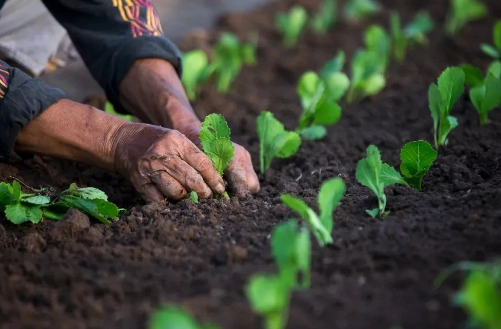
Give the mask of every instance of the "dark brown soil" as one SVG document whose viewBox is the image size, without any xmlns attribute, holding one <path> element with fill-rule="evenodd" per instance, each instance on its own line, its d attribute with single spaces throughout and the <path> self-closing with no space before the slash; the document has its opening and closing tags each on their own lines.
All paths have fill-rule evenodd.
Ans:
<svg viewBox="0 0 501 329">
<path fill-rule="evenodd" d="M 374 142 L 382 151 L 384 160 L 393 165 L 399 165 L 399 150 L 406 141 L 432 138 L 432 124 L 427 104 L 427 88 L 447 66 L 468 62 L 486 68 L 489 62 L 479 49 L 479 43 L 490 42 L 493 23 L 501 14 L 501 1 L 489 0 L 489 18 L 471 24 L 455 39 L 444 38 L 440 26 L 431 34 L 429 47 L 411 49 L 404 64 L 393 64 L 389 70 L 388 87 L 379 95 L 355 105 L 345 106 L 342 120 L 329 130 L 328 138 L 319 142 L 305 142 L 294 158 L 274 162 L 271 169 L 261 178 L 262 190 L 256 198 L 202 201 L 198 206 L 185 201 L 165 206 L 156 204 L 144 205 L 128 184 L 116 175 L 83 165 L 37 157 L 12 165 L 0 164 L 0 180 L 7 180 L 13 175 L 34 186 L 50 185 L 57 189 L 65 188 L 72 182 L 105 190 L 113 201 L 131 210 L 108 228 L 75 212 L 59 223 L 46 221 L 36 227 L 28 224 L 16 227 L 1 219 L 0 228 L 0 328 L 12 329 L 45 328 L 145 328 L 147 317 L 161 303 L 177 303 L 189 309 L 200 319 L 218 323 L 226 329 L 259 328 L 259 318 L 252 313 L 243 294 L 243 288 L 251 273 L 274 270 L 269 251 L 269 235 L 276 224 L 292 215 L 278 200 L 281 193 L 293 193 L 314 205 L 318 187 L 327 177 L 342 176 L 347 184 L 347 193 L 335 215 L 334 244 L 323 249 L 313 247 L 313 288 L 294 293 L 289 328 L 384 329 L 399 326 L 406 329 L 459 328 L 466 319 L 462 311 L 451 305 L 450 297 L 458 287 L 460 276 L 454 276 L 441 289 L 435 290 L 432 283 L 439 273 L 453 263 L 465 260 L 483 261 L 497 258 L 501 252 L 501 110 L 493 111 L 491 124 L 480 129 L 476 113 L 464 95 L 453 110 L 461 125 L 450 135 L 450 145 L 442 150 L 425 183 L 424 192 L 401 187 L 387 188 L 390 216 L 382 220 L 372 220 L 364 212 L 376 202 L 369 191 L 354 180 L 355 166 L 369 144 Z M 273 14 L 297 2 L 314 9 L 320 1 L 306 0 L 282 0 L 250 14 L 231 15 L 221 21 L 221 29 L 235 32 L 243 37 L 253 30 L 260 33 L 259 66 L 243 69 L 230 95 L 218 95 L 211 86 L 205 87 L 195 107 L 200 116 L 215 111 L 224 114 L 231 124 L 234 140 L 246 146 L 257 161 L 258 143 L 255 131 L 255 118 L 261 110 L 270 110 L 291 129 L 301 112 L 294 84 L 305 70 L 318 69 L 341 48 L 350 56 L 361 44 L 362 31 L 367 24 L 340 24 L 334 31 L 323 37 L 307 34 L 296 49 L 288 51 L 282 49 L 273 26 Z M 437 22 L 443 22 L 447 7 L 446 0 L 387 0 L 383 14 L 373 21 L 386 22 L 389 9 L 398 9 L 406 22 L 419 9 L 428 9 Z M 214 40 L 215 32 L 188 38 L 184 48 L 206 45 Z"/>
</svg>

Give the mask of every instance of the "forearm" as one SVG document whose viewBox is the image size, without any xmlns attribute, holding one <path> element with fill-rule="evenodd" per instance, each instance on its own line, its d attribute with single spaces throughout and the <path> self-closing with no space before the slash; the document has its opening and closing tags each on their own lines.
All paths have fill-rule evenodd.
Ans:
<svg viewBox="0 0 501 329">
<path fill-rule="evenodd" d="M 193 110 L 187 98 L 181 82 L 174 68 L 169 62 L 162 59 L 142 59 L 135 62 L 120 84 L 120 101 L 127 111 L 141 119 L 142 121 L 171 128 L 178 129 L 187 126 L 201 124 Z"/>
<path fill-rule="evenodd" d="M 52 105 L 23 129 L 16 140 L 15 150 L 19 152 L 35 153 L 92 164 L 108 170 L 114 170 L 114 146 L 117 133 L 126 122 L 119 118 L 109 115 L 90 106 L 83 105 L 69 100 L 63 99 Z"/>
</svg>

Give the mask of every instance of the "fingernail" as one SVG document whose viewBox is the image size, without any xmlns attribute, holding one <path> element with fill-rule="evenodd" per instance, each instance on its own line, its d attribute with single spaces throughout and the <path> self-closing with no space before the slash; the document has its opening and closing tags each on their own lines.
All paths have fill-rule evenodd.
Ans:
<svg viewBox="0 0 501 329">
<path fill-rule="evenodd" d="M 223 183 L 220 182 L 216 187 L 216 192 L 219 194 L 223 193 L 225 191 L 225 187 L 224 187 Z"/>
</svg>

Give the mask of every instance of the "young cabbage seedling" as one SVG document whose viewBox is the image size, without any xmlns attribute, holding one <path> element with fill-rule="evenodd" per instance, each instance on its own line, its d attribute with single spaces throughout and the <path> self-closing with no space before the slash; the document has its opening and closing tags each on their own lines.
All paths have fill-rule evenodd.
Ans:
<svg viewBox="0 0 501 329">
<path fill-rule="evenodd" d="M 334 25 L 336 21 L 337 11 L 337 0 L 323 0 L 322 4 L 318 13 L 315 14 L 312 18 L 311 26 L 314 32 L 318 34 L 324 34 Z"/>
<path fill-rule="evenodd" d="M 199 202 L 199 198 L 197 193 L 195 191 L 191 191 L 188 196 L 188 198 L 192 203 L 197 204 Z"/>
<path fill-rule="evenodd" d="M 495 25 L 493 29 L 493 40 L 494 46 L 493 46 L 486 44 L 482 44 L 481 47 L 482 51 L 486 54 L 494 58 L 495 59 L 501 59 L 501 20 L 498 20 Z"/>
<path fill-rule="evenodd" d="M 3 182 L 0 183 L 0 211 L 5 213 L 6 218 L 14 224 L 20 224 L 29 221 L 36 224 L 42 220 L 43 212 L 41 207 L 50 204 L 50 197 L 42 194 L 44 192 L 40 190 L 40 194 L 26 194 L 21 191 L 21 185 L 16 181 L 14 181 L 10 184 Z"/>
<path fill-rule="evenodd" d="M 435 147 L 438 151 L 439 146 L 446 145 L 448 141 L 447 136 L 452 130 L 457 127 L 458 123 L 456 118 L 450 115 L 451 109 L 460 96 L 464 91 L 465 75 L 462 69 L 458 67 L 449 67 L 441 74 L 438 80 L 438 84 L 432 83 L 429 88 L 428 94 L 429 102 L 429 106 L 434 124 L 434 135 Z"/>
<path fill-rule="evenodd" d="M 193 50 L 183 54 L 182 59 L 183 69 L 182 82 L 189 100 L 194 101 L 197 97 L 198 89 L 201 84 L 208 80 L 214 68 L 209 65 L 209 61 L 207 55 L 201 50 Z"/>
<path fill-rule="evenodd" d="M 311 281 L 311 246 L 309 230 L 303 227 L 298 227 L 297 221 L 291 220 L 277 226 L 272 234 L 271 241 L 271 245 L 272 253 L 279 270 L 280 276 L 285 280 L 289 281 L 292 288 L 309 288 Z"/>
<path fill-rule="evenodd" d="M 333 241 L 331 236 L 334 224 L 333 219 L 333 213 L 343 196 L 345 191 L 345 185 L 342 179 L 338 178 L 333 178 L 323 183 L 318 194 L 318 205 L 320 212 L 320 216 L 313 210 L 302 200 L 291 195 L 285 194 L 281 196 L 282 203 L 284 203 L 301 216 L 309 225 L 318 242 L 322 247 L 333 242 Z"/>
<path fill-rule="evenodd" d="M 428 142 L 420 140 L 421 141 L 415 141 L 405 144 L 400 153 L 400 157 L 401 161 L 400 170 L 405 180 L 410 186 L 419 190 L 422 190 L 422 180 L 436 159 L 437 153 Z"/>
<path fill-rule="evenodd" d="M 223 33 L 214 48 L 213 55 L 213 62 L 209 65 L 207 74 L 214 73 L 216 81 L 216 87 L 218 92 L 225 93 L 229 92 L 231 85 L 241 70 L 243 64 L 255 64 L 256 50 L 257 44 L 253 43 L 255 40 L 247 44 L 242 44 L 240 40 L 233 33 Z"/>
<path fill-rule="evenodd" d="M 297 43 L 299 39 L 303 33 L 306 27 L 308 19 L 308 15 L 306 10 L 300 6 L 294 6 L 286 13 L 278 13 L 275 17 L 276 24 L 277 28 L 283 36 L 283 43 L 286 48 L 293 48 Z"/>
<path fill-rule="evenodd" d="M 375 145 L 371 145 L 366 149 L 367 156 L 358 162 L 356 170 L 356 177 L 359 183 L 370 189 L 376 196 L 378 200 L 378 208 L 365 211 L 373 218 L 378 216 L 381 218 L 387 215 L 390 211 L 386 211 L 386 196 L 384 192 L 384 188 L 392 185 L 399 184 L 407 186 L 409 185 L 404 179 L 394 168 L 387 164 L 382 162 L 379 149 Z"/>
<path fill-rule="evenodd" d="M 382 73 L 386 72 L 389 63 L 391 48 L 391 39 L 389 35 L 386 30 L 382 27 L 378 25 L 372 25 L 365 31 L 364 36 L 364 40 L 367 51 L 375 53 L 378 57 L 378 71 L 382 72 Z"/>
<path fill-rule="evenodd" d="M 351 64 L 351 86 L 347 95 L 347 101 L 350 103 L 360 100 L 366 97 L 375 95 L 382 91 L 386 85 L 385 72 L 381 70 L 381 62 L 378 54 L 373 51 L 363 50 L 358 50 L 354 57 Z"/>
<path fill-rule="evenodd" d="M 380 9 L 380 5 L 376 1 L 372 0 L 351 0 L 346 3 L 344 10 L 345 17 L 350 20 L 355 19 L 361 19 L 366 18 L 372 16 L 377 13 Z"/>
<path fill-rule="evenodd" d="M 257 119 L 257 129 L 260 145 L 260 170 L 263 174 L 270 166 L 272 161 L 275 157 L 280 158 L 287 158 L 293 156 L 298 150 L 301 143 L 301 137 L 296 132 L 286 131 L 282 123 L 276 119 L 271 112 L 263 111 Z"/>
<path fill-rule="evenodd" d="M 315 140 L 323 138 L 326 133 L 325 125 L 331 125 L 337 123 L 341 117 L 342 110 L 338 102 L 344 95 L 349 87 L 350 83 L 349 78 L 341 71 L 344 65 L 345 58 L 344 53 L 340 50 L 335 58 L 328 62 L 326 64 L 322 70 L 320 76 L 316 73 L 312 71 L 306 72 L 300 79 L 298 85 L 298 93 L 300 97 L 303 111 L 299 119 L 297 131 L 306 139 Z"/>
<path fill-rule="evenodd" d="M 278 275 L 266 275 L 259 274 L 252 276 L 246 287 L 246 296 L 255 312 L 265 318 L 265 329 L 284 329 L 287 323 L 289 314 L 289 307 L 291 295 L 291 287 L 289 282 Z"/>
<path fill-rule="evenodd" d="M 169 307 L 163 307 L 155 311 L 152 315 L 149 320 L 149 329 L 218 329 L 217 325 L 200 324 L 188 313 L 182 309 L 178 307 L 171 306 Z"/>
<path fill-rule="evenodd" d="M 485 77 L 480 69 L 470 65 L 462 65 L 461 67 L 465 74 L 465 82 L 470 88 L 469 96 L 474 106 L 477 110 L 479 114 L 480 125 L 488 124 L 488 113 L 501 104 L 501 62 L 495 61 L 490 66 Z"/>
<path fill-rule="evenodd" d="M 448 15 L 446 20 L 445 27 L 446 32 L 451 36 L 456 34 L 468 23 L 475 20 L 481 19 L 487 15 L 487 7 L 481 1 L 477 0 L 450 0 L 450 7 Z"/>
<path fill-rule="evenodd" d="M 401 62 L 405 59 L 407 46 L 417 44 L 423 44 L 427 41 L 426 34 L 432 30 L 434 25 L 433 21 L 427 12 L 421 12 L 417 14 L 413 20 L 402 29 L 400 17 L 398 12 L 392 12 L 390 18 L 390 28 L 392 37 L 393 49 L 393 55 L 397 61 Z"/>
<path fill-rule="evenodd" d="M 459 292 L 455 295 L 453 300 L 455 304 L 463 308 L 469 317 L 468 327 L 475 327 L 487 329 L 499 329 L 501 322 L 501 265 L 499 262 L 487 263 L 462 262 L 454 265 L 442 273 L 435 283 L 438 287 L 449 275 L 458 270 L 462 270 L 468 272 Z"/>
</svg>

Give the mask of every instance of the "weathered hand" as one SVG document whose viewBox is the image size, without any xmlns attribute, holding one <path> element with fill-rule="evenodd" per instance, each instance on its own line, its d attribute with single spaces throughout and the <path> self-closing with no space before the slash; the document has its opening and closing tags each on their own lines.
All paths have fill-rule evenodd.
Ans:
<svg viewBox="0 0 501 329">
<path fill-rule="evenodd" d="M 249 152 L 243 147 L 235 143 L 233 143 L 235 150 L 234 156 L 228 167 L 225 171 L 225 177 L 227 178 L 231 188 L 236 195 L 240 197 L 247 195 L 250 193 L 254 194 L 259 192 L 260 186 L 258 178 L 253 168 L 251 157 Z M 201 148 L 201 144 L 199 138 L 200 125 L 193 124 L 177 128 L 192 141 L 196 145 Z"/>
<path fill-rule="evenodd" d="M 161 201 L 166 198 L 176 200 L 184 198 L 191 191 L 195 191 L 202 198 L 210 198 L 214 193 L 221 194 L 225 191 L 224 181 L 213 166 L 211 160 L 194 144 L 184 135 L 178 131 L 152 125 L 135 123 L 127 123 L 122 126 L 114 136 L 115 162 L 115 170 L 131 180 L 132 184 L 147 201 Z"/>
</svg>

